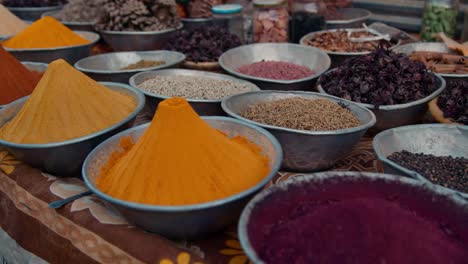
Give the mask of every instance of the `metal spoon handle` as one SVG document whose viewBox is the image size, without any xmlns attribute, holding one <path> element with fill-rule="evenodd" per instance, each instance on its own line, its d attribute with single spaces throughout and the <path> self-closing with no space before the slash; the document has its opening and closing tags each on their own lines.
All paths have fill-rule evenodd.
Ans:
<svg viewBox="0 0 468 264">
<path fill-rule="evenodd" d="M 80 194 L 69 197 L 65 199 L 59 200 L 49 203 L 49 208 L 56 209 L 57 209 L 67 204 L 68 203 L 78 199 L 92 194 L 92 191 L 87 191 Z"/>
</svg>

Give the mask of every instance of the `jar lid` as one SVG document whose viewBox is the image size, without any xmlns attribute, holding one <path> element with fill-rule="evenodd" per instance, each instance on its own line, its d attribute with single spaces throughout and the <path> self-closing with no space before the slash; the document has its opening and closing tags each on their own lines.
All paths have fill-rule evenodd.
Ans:
<svg viewBox="0 0 468 264">
<path fill-rule="evenodd" d="M 211 10 L 213 14 L 233 14 L 241 12 L 243 8 L 242 5 L 238 4 L 221 4 L 223 5 L 219 5 L 213 6 Z"/>
<path fill-rule="evenodd" d="M 256 6 L 261 7 L 265 7 L 274 6 L 283 5 L 285 2 L 285 0 L 254 0 L 253 3 Z"/>
</svg>

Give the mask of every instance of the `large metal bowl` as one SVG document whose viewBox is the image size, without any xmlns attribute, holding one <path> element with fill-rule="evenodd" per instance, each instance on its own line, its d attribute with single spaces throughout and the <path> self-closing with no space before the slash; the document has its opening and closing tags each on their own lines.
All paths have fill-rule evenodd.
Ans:
<svg viewBox="0 0 468 264">
<path fill-rule="evenodd" d="M 70 46 L 64 47 L 48 48 L 40 49 L 13 49 L 5 47 L 4 48 L 19 60 L 24 61 L 31 61 L 38 62 L 49 63 L 58 59 L 63 59 L 72 64 L 82 58 L 86 57 L 90 55 L 92 46 L 99 41 L 99 35 L 95 33 L 91 32 L 83 31 L 74 31 L 78 34 L 84 38 L 90 41 L 90 43 L 81 45 Z"/>
<path fill-rule="evenodd" d="M 342 8 L 337 10 L 337 14 L 341 17 L 338 19 L 326 20 L 326 25 L 327 29 L 333 29 L 354 28 L 358 28 L 362 27 L 362 24 L 366 22 L 370 18 L 372 14 L 369 10 L 358 8 Z"/>
<path fill-rule="evenodd" d="M 423 125 L 415 125 L 396 128 L 384 131 L 378 134 L 373 141 L 373 148 L 378 157 L 382 162 L 383 168 L 386 173 L 402 175 L 417 179 L 426 182 L 430 182 L 427 178 L 416 172 L 403 167 L 388 159 L 391 154 L 405 150 L 414 153 L 418 153 L 431 154 L 437 156 L 447 156 L 468 158 L 468 126 L 458 125 L 429 124 Z M 457 192 L 461 195 L 468 199 L 468 193 Z"/>
<path fill-rule="evenodd" d="M 428 103 L 445 89 L 446 83 L 444 79 L 438 74 L 434 74 L 437 79 L 438 85 L 439 88 L 430 95 L 422 99 L 404 104 L 388 105 L 379 106 L 378 108 L 370 104 L 356 103 L 373 111 L 377 119 L 377 124 L 370 130 L 373 132 L 379 132 L 388 129 L 407 125 L 414 124 L 421 120 L 427 112 L 428 108 Z M 319 83 L 317 87 L 320 93 L 324 94 L 328 94 Z M 325 74 L 329 74 L 332 70 Z"/>
<path fill-rule="evenodd" d="M 166 45 L 166 44 L 177 30 L 179 30 L 183 27 L 182 24 L 177 28 L 158 31 L 136 32 L 128 31 L 110 31 L 102 30 L 98 31 L 101 35 L 104 41 L 112 47 L 116 51 L 142 51 L 163 49 Z"/>
<path fill-rule="evenodd" d="M 178 66 L 182 62 L 185 60 L 185 55 L 181 53 L 172 51 L 144 51 L 142 52 L 117 52 L 97 55 L 85 58 L 75 63 L 74 67 L 87 75 L 97 81 L 107 81 L 124 83 L 128 83 L 130 77 L 137 73 L 147 71 L 156 70 Z M 145 68 L 126 70 L 119 70 L 125 67 L 141 60 L 160 61 L 164 61 L 165 63 L 161 65 Z"/>
<path fill-rule="evenodd" d="M 258 91 L 259 89 L 257 86 L 249 82 L 226 75 L 222 74 L 200 71 L 180 69 L 169 69 L 165 70 L 138 73 L 130 78 L 130 85 L 145 94 L 146 98 L 146 113 L 154 114 L 159 103 L 170 97 L 152 93 L 140 88 L 139 85 L 146 80 L 159 76 L 186 76 L 203 77 L 221 80 L 228 80 L 238 82 L 247 86 L 251 87 L 252 91 Z M 193 99 L 187 98 L 187 100 L 198 114 L 204 116 L 213 116 L 226 115 L 221 107 L 221 103 L 222 99 L 214 100 Z"/>
<path fill-rule="evenodd" d="M 435 222 L 442 222 L 450 226 L 450 230 L 463 235 L 460 239 L 466 243 L 466 221 L 468 217 L 468 203 L 451 192 L 435 186 L 411 179 L 387 174 L 352 172 L 324 172 L 297 176 L 289 179 L 263 191 L 254 197 L 243 210 L 238 227 L 239 239 L 243 249 L 249 259 L 254 263 L 264 263 L 260 258 L 255 249 L 255 242 L 251 240 L 251 236 L 264 230 L 265 225 L 272 224 L 287 215 L 291 209 L 291 203 L 297 203 L 300 198 L 298 196 L 308 192 L 311 197 L 329 196 L 335 199 L 345 200 L 350 198 L 350 193 L 354 193 L 353 198 L 368 197 L 387 200 L 391 197 L 392 201 L 401 203 L 404 207 L 414 211 L 420 215 Z M 262 225 L 249 226 L 255 222 L 258 217 L 262 217 Z M 310 201 L 325 201 L 320 198 Z M 276 207 L 274 211 L 266 209 Z M 304 198 L 299 201 L 305 203 Z M 420 241 L 422 246 L 425 241 Z"/>
<path fill-rule="evenodd" d="M 411 43 L 399 46 L 393 50 L 398 53 L 402 53 L 408 55 L 416 51 L 441 52 L 446 53 L 455 53 L 449 49 L 445 43 L 435 42 L 420 42 L 416 43 Z M 463 80 L 468 78 L 468 74 L 455 74 L 437 73 L 441 76 L 448 82 L 453 81 L 459 80 Z"/>
<path fill-rule="evenodd" d="M 222 68 L 229 73 L 239 78 L 248 80 L 254 83 L 262 89 L 269 90 L 300 90 L 309 91 L 314 89 L 318 77 L 329 69 L 331 62 L 329 56 L 322 50 L 316 48 L 296 44 L 278 43 L 260 43 L 258 44 L 245 45 L 227 51 L 220 56 L 219 63 Z M 238 72 L 238 68 L 242 66 L 261 61 L 264 60 L 290 62 L 307 67 L 315 71 L 314 75 L 305 78 L 294 80 L 276 80 L 261 78 L 243 74 Z"/>
<path fill-rule="evenodd" d="M 143 94 L 127 85 L 115 83 L 105 83 L 104 81 L 103 85 L 113 90 L 125 93 L 134 98 L 137 103 L 135 110 L 127 117 L 120 122 L 108 128 L 98 132 L 78 138 L 61 142 L 42 144 L 21 144 L 5 141 L 0 139 L 0 148 L 4 148 L 11 152 L 16 158 L 32 166 L 60 177 L 73 176 L 79 176 L 82 164 L 86 157 L 92 150 L 95 147 L 103 141 L 113 135 L 130 127 L 135 119 L 137 114 L 142 110 L 145 100 Z M 28 98 L 27 96 L 6 106 L 0 110 L 0 127 L 13 118 L 22 107 Z"/>
<path fill-rule="evenodd" d="M 241 135 L 247 138 L 262 148 L 263 152 L 269 159 L 270 172 L 260 183 L 238 194 L 218 200 L 201 204 L 182 206 L 162 206 L 148 205 L 124 201 L 110 196 L 102 192 L 96 187 L 95 182 L 100 173 L 100 168 L 107 163 L 110 155 L 116 150 L 120 150 L 119 139 L 124 136 L 130 136 L 136 141 L 145 131 L 149 124 L 142 125 L 123 132 L 105 141 L 89 154 L 83 166 L 83 177 L 87 186 L 99 197 L 114 207 L 127 219 L 134 224 L 150 232 L 155 232 L 170 238 L 181 239 L 189 239 L 200 238 L 207 234 L 216 232 L 236 222 L 241 211 L 245 204 L 273 178 L 279 169 L 282 157 L 281 147 L 275 138 L 268 132 L 258 127 L 233 119 L 225 117 L 203 117 L 211 126 L 224 132 L 230 137 Z"/>
<path fill-rule="evenodd" d="M 366 108 L 339 98 L 311 92 L 264 91 L 259 91 L 236 95 L 226 98 L 222 103 L 222 108 L 228 115 L 249 123 L 265 128 L 275 136 L 283 147 L 284 155 L 282 166 L 285 170 L 305 172 L 323 170 L 331 167 L 341 158 L 349 153 L 368 129 L 374 125 L 376 121 L 374 114 Z M 256 122 L 242 117 L 240 113 L 250 106 L 258 103 L 269 102 L 292 97 L 298 97 L 312 99 L 324 98 L 336 102 L 342 103 L 348 107 L 358 118 L 361 122 L 360 126 L 352 128 L 330 131 L 309 131 L 292 129 L 268 125 Z"/>
<path fill-rule="evenodd" d="M 60 22 L 69 28 L 76 31 L 91 31 L 89 32 L 95 31 L 95 26 L 96 22 L 86 22 L 70 21 L 66 21 L 60 20 Z M 52 11 L 46 12 L 41 15 L 41 17 L 49 16 L 53 17 L 57 19 L 55 16 L 61 10 L 56 10 Z"/>
<path fill-rule="evenodd" d="M 38 7 L 8 7 L 9 11 L 10 11 L 18 17 L 24 20 L 29 21 L 35 21 L 41 18 L 42 14 L 46 12 L 52 11 L 56 11 L 60 10 L 64 6 L 60 5 L 58 6 Z"/>
</svg>

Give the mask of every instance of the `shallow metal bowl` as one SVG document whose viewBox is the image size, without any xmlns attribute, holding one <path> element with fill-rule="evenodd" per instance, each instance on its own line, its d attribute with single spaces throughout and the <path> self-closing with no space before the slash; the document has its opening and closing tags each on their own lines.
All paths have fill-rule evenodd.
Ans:
<svg viewBox="0 0 468 264">
<path fill-rule="evenodd" d="M 88 22 L 68 21 L 64 21 L 60 20 L 60 22 L 69 28 L 76 31 L 91 31 L 89 32 L 95 31 L 95 26 L 96 22 Z M 51 11 L 43 13 L 41 16 L 42 17 L 49 16 L 53 17 L 57 19 L 55 16 L 61 10 L 54 10 L 56 11 Z"/>
<path fill-rule="evenodd" d="M 459 239 L 466 242 L 466 220 L 468 216 L 468 203 L 453 193 L 442 188 L 411 179 L 387 174 L 352 172 L 333 172 L 328 172 L 300 175 L 279 183 L 263 191 L 254 197 L 243 210 L 238 227 L 239 240 L 246 255 L 253 263 L 264 263 L 258 254 L 255 243 L 264 242 L 260 232 L 264 230 L 265 225 L 271 225 L 289 214 L 291 209 L 291 203 L 304 202 L 304 198 L 297 197 L 307 192 L 312 201 L 324 201 L 323 196 L 328 196 L 334 199 L 345 200 L 350 199 L 349 193 L 355 193 L 352 198 L 366 197 L 387 200 L 392 196 L 392 201 L 401 203 L 404 207 L 416 212 L 421 216 L 436 222 L 441 221 L 449 226 L 451 230 L 459 234 L 465 234 Z M 438 219 L 434 215 L 436 211 L 442 219 Z M 267 209 L 275 207 L 275 211 Z M 269 243 L 274 243 L 274 239 L 269 241 Z M 262 223 L 258 223 L 260 216 Z M 259 240 L 254 242 L 253 237 Z M 342 190 L 350 190 L 345 192 Z"/>
<path fill-rule="evenodd" d="M 428 109 L 428 103 L 442 92 L 446 86 L 445 80 L 439 74 L 434 74 L 437 79 L 438 86 L 439 88 L 430 95 L 422 99 L 404 104 L 388 105 L 379 106 L 378 108 L 370 104 L 356 103 L 371 110 L 376 115 L 377 121 L 376 125 L 370 130 L 373 132 L 379 132 L 388 129 L 406 125 L 415 124 L 423 118 Z M 317 87 L 320 93 L 324 94 L 328 94 L 319 83 Z M 329 74 L 332 70 L 325 74 Z"/>
<path fill-rule="evenodd" d="M 58 6 L 38 7 L 8 7 L 9 11 L 10 11 L 18 17 L 24 20 L 29 21 L 35 21 L 41 18 L 42 14 L 46 12 L 52 11 L 56 11 L 60 10 L 64 6 L 60 5 Z"/>
<path fill-rule="evenodd" d="M 331 167 L 341 158 L 349 153 L 368 129 L 374 125 L 376 121 L 374 114 L 369 110 L 357 104 L 336 97 L 310 92 L 267 91 L 258 91 L 238 95 L 234 95 L 223 100 L 222 105 L 223 110 L 229 115 L 246 122 L 265 128 L 275 136 L 283 147 L 284 155 L 282 166 L 285 170 L 305 172 L 323 170 Z M 293 97 L 298 97 L 312 99 L 324 98 L 336 102 L 342 103 L 348 107 L 352 113 L 354 113 L 361 122 L 361 126 L 346 129 L 327 131 L 309 131 L 286 128 L 268 125 L 253 121 L 242 117 L 240 113 L 250 106 L 258 103 L 269 102 Z"/>
<path fill-rule="evenodd" d="M 97 55 L 85 58 L 75 63 L 74 67 L 87 75 L 97 81 L 108 81 L 124 83 L 128 83 L 130 77 L 137 73 L 147 71 L 156 70 L 178 66 L 182 62 L 185 60 L 185 55 L 181 53 L 172 51 L 166 51 L 161 51 L 126 52 L 117 52 Z M 161 65 L 151 67 L 127 70 L 119 70 L 125 67 L 141 60 L 160 61 L 164 61 L 165 63 Z"/>
<path fill-rule="evenodd" d="M 373 141 L 373 147 L 378 157 L 382 162 L 383 168 L 386 173 L 398 174 L 421 180 L 425 182 L 430 182 L 427 178 L 416 172 L 403 167 L 388 159 L 391 154 L 405 150 L 414 153 L 418 153 L 431 154 L 437 156 L 447 156 L 468 158 L 468 126 L 458 125 L 429 124 L 423 125 L 415 125 L 396 128 L 384 131 L 378 134 Z M 468 199 L 468 193 L 457 192 L 461 195 Z"/>
<path fill-rule="evenodd" d="M 104 130 L 85 136 L 61 142 L 42 144 L 21 144 L 5 141 L 0 139 L 0 148 L 4 148 L 8 150 L 18 159 L 32 166 L 60 177 L 75 176 L 79 176 L 82 164 L 88 154 L 100 143 L 111 136 L 130 127 L 135 119 L 137 114 L 142 110 L 145 100 L 144 96 L 138 91 L 127 85 L 116 83 L 109 83 L 103 82 L 102 84 L 110 89 L 124 93 L 134 98 L 137 103 L 135 110 L 127 117 L 118 123 Z M 28 98 L 27 96 L 6 106 L 0 110 L 0 127 L 12 119 L 20 110 Z"/>
<path fill-rule="evenodd" d="M 369 10 L 358 8 L 340 8 L 342 9 L 337 9 L 337 13 L 342 17 L 340 19 L 326 20 L 326 25 L 328 29 L 333 29 L 354 28 L 358 28 L 362 27 L 362 24 L 366 22 L 370 18 L 372 14 Z"/>
<path fill-rule="evenodd" d="M 203 77 L 221 80 L 228 80 L 240 83 L 250 87 L 252 91 L 259 91 L 258 87 L 252 83 L 226 75 L 222 74 L 201 71 L 181 69 L 165 69 L 167 70 L 154 71 L 138 73 L 130 78 L 130 85 L 145 94 L 146 98 L 146 109 L 147 113 L 154 114 L 160 102 L 171 97 L 152 93 L 140 88 L 139 85 L 146 80 L 159 76 L 186 76 Z M 194 109 L 199 115 L 213 116 L 226 115 L 221 107 L 221 103 L 222 99 L 213 100 L 195 99 L 186 98 L 187 100 Z"/>
<path fill-rule="evenodd" d="M 13 49 L 5 47 L 4 48 L 19 60 L 24 61 L 33 61 L 38 62 L 49 63 L 58 59 L 63 59 L 72 64 L 82 58 L 86 57 L 90 55 L 92 46 L 99 41 L 99 35 L 95 33 L 91 32 L 83 31 L 73 31 L 78 34 L 84 38 L 90 41 L 90 43 L 81 45 L 70 46 L 64 47 L 48 48 L 38 49 Z"/>
<path fill-rule="evenodd" d="M 104 41 L 112 47 L 116 51 L 142 51 L 163 49 L 166 45 L 166 44 L 176 31 L 179 30 L 183 27 L 182 24 L 177 28 L 158 31 L 134 32 L 130 31 L 110 31 L 102 30 L 98 31 L 101 35 Z"/>
<path fill-rule="evenodd" d="M 254 83 L 262 89 L 269 90 L 313 90 L 318 77 L 329 69 L 331 62 L 329 56 L 322 50 L 312 47 L 295 44 L 281 43 L 260 43 L 258 44 L 245 45 L 227 51 L 220 56 L 219 63 L 222 68 L 229 73 L 239 78 L 245 79 Z M 293 63 L 307 67 L 314 71 L 314 75 L 305 78 L 294 80 L 276 80 L 261 78 L 243 74 L 238 72 L 238 68 L 242 66 L 261 61 L 263 60 L 272 61 L 280 61 Z"/>
<path fill-rule="evenodd" d="M 449 49 L 445 43 L 435 42 L 419 42 L 417 43 L 411 43 L 399 46 L 393 50 L 398 53 L 402 53 L 408 55 L 416 51 L 441 52 L 450 53 L 456 54 Z M 468 74 L 455 74 L 437 73 L 441 76 L 448 82 L 458 80 L 468 79 Z"/>
<path fill-rule="evenodd" d="M 110 196 L 102 192 L 96 187 L 95 182 L 100 173 L 100 168 L 107 163 L 110 155 L 117 150 L 121 150 L 119 141 L 122 136 L 131 136 L 135 143 L 150 124 L 138 126 L 114 136 L 101 144 L 89 154 L 83 166 L 83 177 L 87 186 L 99 197 L 118 210 L 128 220 L 134 224 L 148 231 L 158 233 L 170 238 L 181 239 L 195 239 L 220 230 L 236 222 L 244 205 L 274 177 L 279 169 L 282 157 L 281 147 L 275 138 L 269 133 L 263 129 L 231 118 L 223 117 L 204 117 L 203 119 L 211 126 L 224 132 L 230 137 L 237 136 L 244 136 L 262 148 L 263 152 L 269 159 L 270 172 L 263 180 L 256 185 L 238 194 L 218 200 L 201 204 L 182 206 L 162 206 L 148 205 L 124 201 Z"/>
</svg>

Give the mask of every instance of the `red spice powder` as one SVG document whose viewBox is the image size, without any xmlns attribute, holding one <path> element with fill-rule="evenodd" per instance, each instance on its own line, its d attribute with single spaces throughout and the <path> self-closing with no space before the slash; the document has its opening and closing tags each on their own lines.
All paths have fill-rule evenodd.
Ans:
<svg viewBox="0 0 468 264">
<path fill-rule="evenodd" d="M 7 104 L 25 96 L 30 95 L 42 76 L 42 73 L 29 71 L 25 66 L 14 57 L 6 51 L 0 45 L 0 105 Z"/>
<path fill-rule="evenodd" d="M 293 63 L 278 61 L 262 61 L 242 66 L 238 70 L 238 72 L 248 75 L 263 78 L 278 80 L 293 80 L 305 78 L 316 73 L 305 66 L 299 65 Z"/>
</svg>

